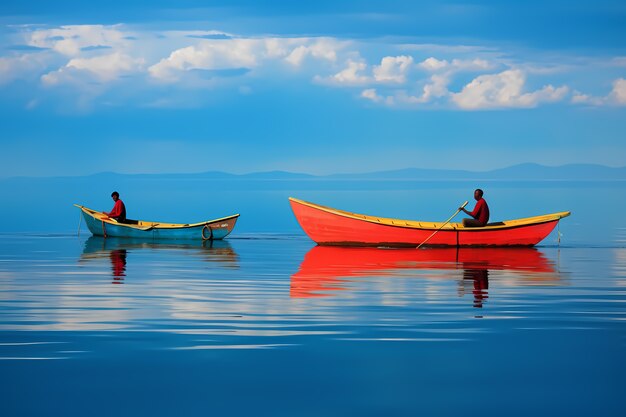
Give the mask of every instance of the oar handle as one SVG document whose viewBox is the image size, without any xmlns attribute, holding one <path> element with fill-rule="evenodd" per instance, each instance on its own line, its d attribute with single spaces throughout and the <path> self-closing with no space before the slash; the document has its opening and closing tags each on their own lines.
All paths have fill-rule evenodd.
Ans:
<svg viewBox="0 0 626 417">
<path fill-rule="evenodd" d="M 468 201 L 465 201 L 453 215 L 448 219 L 436 230 L 427 238 L 417 246 L 417 250 L 418 249 L 428 241 L 448 223 L 468 204 Z"/>
</svg>

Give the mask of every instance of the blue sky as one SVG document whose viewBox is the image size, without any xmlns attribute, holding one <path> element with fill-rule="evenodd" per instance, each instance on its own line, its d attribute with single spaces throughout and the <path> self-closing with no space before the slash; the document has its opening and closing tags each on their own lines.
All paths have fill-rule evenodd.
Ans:
<svg viewBox="0 0 626 417">
<path fill-rule="evenodd" d="M 478 1 L 470 2 L 428 1 L 320 1 L 308 3 L 271 1 L 148 1 L 104 1 L 11 2 L 0 6 L 0 112 L 1 132 L 0 178 L 21 175 L 36 176 L 81 175 L 104 171 L 128 173 L 224 171 L 238 173 L 271 170 L 284 170 L 317 174 L 395 169 L 411 167 L 487 170 L 529 161 L 544 164 L 589 163 L 626 166 L 626 4 L 622 1 Z"/>
</svg>

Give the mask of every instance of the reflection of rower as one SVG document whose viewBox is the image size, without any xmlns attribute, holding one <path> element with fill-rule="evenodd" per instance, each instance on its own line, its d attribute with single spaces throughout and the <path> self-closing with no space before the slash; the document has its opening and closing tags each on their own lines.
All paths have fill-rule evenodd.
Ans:
<svg viewBox="0 0 626 417">
<path fill-rule="evenodd" d="M 291 276 L 290 297 L 299 298 L 335 295 L 337 290 L 347 289 L 348 279 L 352 277 L 373 275 L 382 276 L 406 276 L 406 270 L 463 270 L 463 282 L 473 283 L 474 304 L 477 308 L 482 306 L 487 297 L 489 271 L 499 270 L 512 272 L 523 283 L 553 283 L 558 281 L 559 277 L 552 262 L 540 251 L 534 248 L 431 248 L 426 250 L 400 249 L 356 248 L 321 246 L 314 246 L 305 256 L 298 271 Z M 450 279 L 459 275 L 449 275 Z"/>
<path fill-rule="evenodd" d="M 126 274 L 126 259 L 127 253 L 126 249 L 119 249 L 115 250 L 112 250 L 109 255 L 110 257 L 114 281 L 112 282 L 115 284 L 119 284 L 123 283 L 123 278 Z"/>
<path fill-rule="evenodd" d="M 463 274 L 463 280 L 459 282 L 463 289 L 463 293 L 465 293 L 465 284 L 469 283 L 473 284 L 472 292 L 474 296 L 474 302 L 473 306 L 476 308 L 482 308 L 484 303 L 488 297 L 488 288 L 489 284 L 488 279 L 489 271 L 486 269 L 464 269 Z"/>
</svg>

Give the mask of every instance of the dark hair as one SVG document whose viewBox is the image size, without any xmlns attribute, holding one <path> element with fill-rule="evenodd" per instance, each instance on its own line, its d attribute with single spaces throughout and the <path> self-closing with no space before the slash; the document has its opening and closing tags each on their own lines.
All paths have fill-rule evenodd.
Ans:
<svg viewBox="0 0 626 417">
<path fill-rule="evenodd" d="M 483 190 L 481 189 L 476 189 L 475 191 L 479 192 L 480 197 L 484 196 L 483 195 Z"/>
<path fill-rule="evenodd" d="M 111 197 L 116 196 L 119 198 L 119 193 L 116 191 L 114 191 L 111 195 Z"/>
</svg>

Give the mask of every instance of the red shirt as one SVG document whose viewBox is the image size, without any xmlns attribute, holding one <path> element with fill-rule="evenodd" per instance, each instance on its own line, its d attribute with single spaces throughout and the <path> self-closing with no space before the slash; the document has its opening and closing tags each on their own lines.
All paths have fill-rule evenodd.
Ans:
<svg viewBox="0 0 626 417">
<path fill-rule="evenodd" d="M 108 216 L 112 218 L 120 218 L 125 221 L 126 216 L 126 212 L 124 204 L 121 199 L 118 199 L 115 203 L 115 204 L 111 212 L 107 213 Z"/>
<path fill-rule="evenodd" d="M 488 223 L 489 219 L 489 210 L 488 206 L 486 202 L 482 197 L 477 202 L 475 208 L 470 214 L 473 218 L 478 220 L 484 225 Z"/>
</svg>

